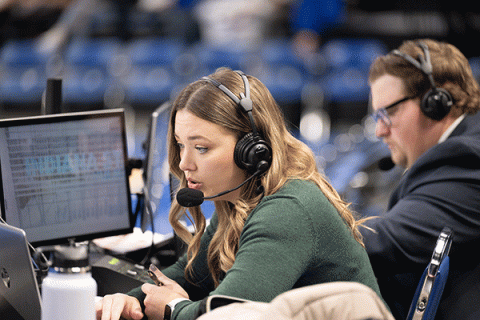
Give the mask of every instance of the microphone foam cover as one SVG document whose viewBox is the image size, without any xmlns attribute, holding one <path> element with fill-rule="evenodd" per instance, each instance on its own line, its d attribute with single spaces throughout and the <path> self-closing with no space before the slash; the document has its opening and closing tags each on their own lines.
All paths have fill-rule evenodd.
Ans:
<svg viewBox="0 0 480 320">
<path fill-rule="evenodd" d="M 392 160 L 391 157 L 384 157 L 378 161 L 378 165 L 379 169 L 383 171 L 387 171 L 391 169 L 395 166 L 395 164 Z"/>
<path fill-rule="evenodd" d="M 177 201 L 181 206 L 186 207 L 190 207 L 197 206 L 201 205 L 204 201 L 204 195 L 202 191 L 194 189 L 186 188 L 184 188 L 179 190 L 176 197 Z"/>
</svg>

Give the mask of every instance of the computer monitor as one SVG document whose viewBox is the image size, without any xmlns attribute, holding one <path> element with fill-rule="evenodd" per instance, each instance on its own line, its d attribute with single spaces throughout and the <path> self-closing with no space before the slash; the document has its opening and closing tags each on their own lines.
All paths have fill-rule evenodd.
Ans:
<svg viewBox="0 0 480 320">
<path fill-rule="evenodd" d="M 171 204 L 173 188 L 172 181 L 172 176 L 170 173 L 168 161 L 167 140 L 168 126 L 171 108 L 171 102 L 166 102 L 161 105 L 151 114 L 146 143 L 146 154 L 144 164 L 144 200 L 143 213 L 141 223 L 142 230 L 151 229 L 152 220 L 153 218 L 154 232 L 162 234 L 173 234 L 173 230 L 169 222 L 168 217 L 169 211 Z"/>
<path fill-rule="evenodd" d="M 8 224 L 24 230 L 29 241 L 35 246 L 90 240 L 101 237 L 129 233 L 133 231 L 134 222 L 131 206 L 131 199 L 127 169 L 127 158 L 125 117 L 123 109 L 112 109 L 17 118 L 0 120 L 0 200 L 2 215 Z"/>
</svg>

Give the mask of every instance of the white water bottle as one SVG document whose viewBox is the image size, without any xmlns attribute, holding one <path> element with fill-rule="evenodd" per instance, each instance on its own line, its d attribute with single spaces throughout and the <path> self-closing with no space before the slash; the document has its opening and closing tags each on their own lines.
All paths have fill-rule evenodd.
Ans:
<svg viewBox="0 0 480 320">
<path fill-rule="evenodd" d="M 97 292 L 97 285 L 91 274 L 88 256 L 88 250 L 87 246 L 56 246 L 53 254 L 52 265 L 42 284 L 41 294 L 42 298 L 42 320 L 95 320 L 95 299 Z"/>
</svg>

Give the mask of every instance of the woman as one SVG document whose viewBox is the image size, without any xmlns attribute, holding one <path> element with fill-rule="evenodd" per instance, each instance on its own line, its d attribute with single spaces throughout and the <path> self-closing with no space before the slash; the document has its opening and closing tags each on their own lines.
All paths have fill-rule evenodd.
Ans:
<svg viewBox="0 0 480 320">
<path fill-rule="evenodd" d="M 214 197 L 215 211 L 208 227 L 198 205 L 187 209 L 196 230 L 193 235 L 178 221 L 187 211 L 175 201 L 170 212 L 170 221 L 175 231 L 188 245 L 188 253 L 172 266 L 160 271 L 153 267 L 161 286 L 146 284 L 126 295 L 106 296 L 97 306 L 97 319 L 141 319 L 145 314 L 150 319 L 163 319 L 165 315 L 174 319 L 193 319 L 202 311 L 202 300 L 213 293 L 258 301 L 269 301 L 281 293 L 299 287 L 333 281 L 351 281 L 363 283 L 380 293 L 358 230 L 362 221 L 357 221 L 334 189 L 317 170 L 313 152 L 288 132 L 281 111 L 266 87 L 256 78 L 223 67 L 208 78 L 204 78 L 187 86 L 173 103 L 168 137 L 170 169 L 180 181 L 180 186 L 202 191 L 206 197 Z"/>
</svg>

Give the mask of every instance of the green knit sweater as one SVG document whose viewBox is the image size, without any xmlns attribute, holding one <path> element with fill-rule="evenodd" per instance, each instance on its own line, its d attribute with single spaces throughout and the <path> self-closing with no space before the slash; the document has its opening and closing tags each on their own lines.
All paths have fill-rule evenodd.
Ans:
<svg viewBox="0 0 480 320">
<path fill-rule="evenodd" d="M 291 289 L 316 284 L 335 281 L 353 281 L 367 285 L 380 295 L 379 289 L 367 255 L 365 250 L 353 237 L 350 231 L 336 210 L 314 183 L 300 180 L 291 180 L 275 194 L 264 197 L 247 219 L 241 234 L 238 252 L 233 266 L 224 276 L 219 286 L 215 288 L 208 269 L 206 256 L 209 243 L 217 227 L 218 219 L 215 213 L 201 240 L 201 250 L 194 263 L 194 285 L 186 280 L 184 274 L 186 258 L 182 257 L 173 265 L 161 271 L 168 277 L 180 284 L 188 293 L 193 302 L 185 301 L 177 304 L 173 316 L 173 320 L 187 320 L 194 319 L 200 305 L 200 301 L 208 295 L 217 294 L 232 296 L 251 300 L 268 302 L 278 295 Z M 143 302 L 144 295 L 139 288 L 128 293 Z"/>
</svg>

